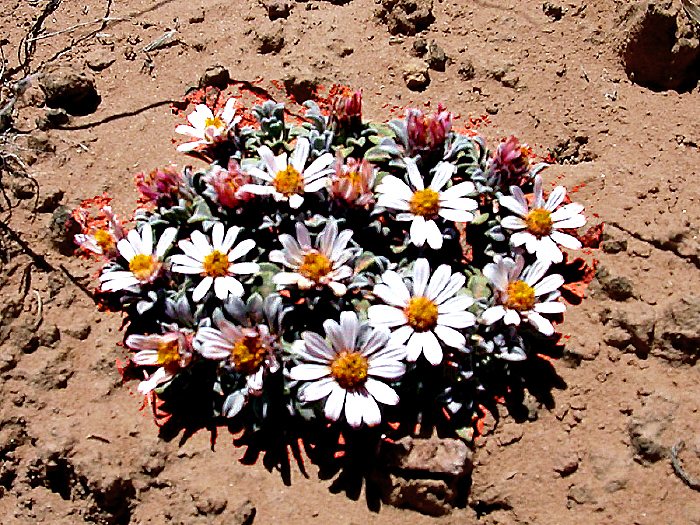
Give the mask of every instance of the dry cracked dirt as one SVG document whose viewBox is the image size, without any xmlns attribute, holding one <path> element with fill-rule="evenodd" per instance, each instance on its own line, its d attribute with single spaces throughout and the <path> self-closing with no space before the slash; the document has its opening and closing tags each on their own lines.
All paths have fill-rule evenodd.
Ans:
<svg viewBox="0 0 700 525">
<path fill-rule="evenodd" d="M 700 524 L 700 373 L 700 202 L 700 23 L 691 18 L 693 3 L 676 0 L 503 0 L 296 0 L 33 0 L 5 0 L 0 4 L 1 97 L 0 305 L 0 522 L 7 525 L 96 523 L 113 524 L 420 524 Z M 206 84 L 250 95 L 251 84 L 282 100 L 284 88 L 302 102 L 319 86 L 340 84 L 364 90 L 364 117 L 384 121 L 413 106 L 427 111 L 442 103 L 457 116 L 456 125 L 476 124 L 491 146 L 513 134 L 556 162 L 543 173 L 546 182 L 564 184 L 585 207 L 590 226 L 605 223 L 602 244 L 586 257 L 599 263 L 582 304 L 571 306 L 561 326 L 567 344 L 546 393 L 496 405 L 475 444 L 472 473 L 459 482 L 460 497 L 450 499 L 439 476 L 412 479 L 391 501 L 309 464 L 269 472 L 262 458 L 250 466 L 226 429 L 202 430 L 191 436 L 161 434 L 133 381 L 123 383 L 116 362 L 124 357 L 120 315 L 98 311 L 92 296 L 97 265 L 75 256 L 65 218 L 81 201 L 108 192 L 119 215 L 130 216 L 137 202 L 133 173 L 192 162 L 176 152 L 174 127 L 185 119 L 176 109 L 189 90 Z"/>
</svg>

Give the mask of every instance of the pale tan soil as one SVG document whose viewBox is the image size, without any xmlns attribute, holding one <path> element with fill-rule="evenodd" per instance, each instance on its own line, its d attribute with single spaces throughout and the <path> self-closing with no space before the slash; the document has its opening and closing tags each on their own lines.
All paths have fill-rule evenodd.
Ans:
<svg viewBox="0 0 700 525">
<path fill-rule="evenodd" d="M 548 407 L 529 401 L 533 420 L 516 421 L 502 405 L 500 422 L 487 421 L 486 434 L 478 439 L 470 506 L 438 519 L 385 505 L 375 513 L 355 491 L 336 493 L 332 480 L 319 480 L 317 468 L 307 463 L 307 479 L 292 462 L 289 486 L 278 471 L 268 472 L 263 464 L 241 465 L 244 449 L 234 447 L 226 429 L 219 430 L 214 448 L 205 429 L 186 439 L 162 440 L 132 381 L 124 386 L 114 361 L 123 355 L 119 315 L 99 312 L 83 288 L 92 289 L 97 265 L 58 253 L 47 238 L 51 213 L 33 214 L 33 199 L 23 200 L 6 223 L 39 258 L 35 260 L 2 230 L 2 368 L 0 427 L 0 522 L 4 524 L 79 523 L 89 519 L 120 523 L 237 523 L 233 513 L 248 498 L 258 510 L 254 523 L 415 524 L 700 524 L 700 496 L 676 475 L 667 456 L 655 462 L 636 461 L 628 427 L 637 420 L 665 450 L 682 439 L 689 445 L 683 458 L 689 474 L 700 479 L 700 461 L 691 451 L 700 447 L 700 376 L 697 365 L 672 363 L 662 357 L 638 355 L 604 343 L 617 310 L 663 315 L 664 307 L 697 291 L 700 152 L 700 91 L 652 91 L 628 81 L 618 55 L 620 2 L 570 0 L 560 21 L 545 16 L 540 0 L 434 2 L 435 22 L 420 36 L 437 42 L 452 60 L 444 72 L 430 71 L 431 83 L 422 93 L 407 90 L 401 72 L 415 37 L 396 38 L 374 20 L 375 1 L 351 0 L 343 6 L 321 1 L 294 3 L 289 17 L 274 22 L 283 28 L 285 43 L 279 54 L 256 54 L 255 31 L 270 24 L 265 8 L 255 0 L 112 1 L 110 17 L 140 13 L 126 21 L 112 21 L 97 34 L 69 46 L 101 25 L 94 24 L 38 41 L 28 73 L 69 47 L 54 63 L 68 63 L 82 70 L 89 52 L 101 51 L 115 58 L 113 65 L 93 74 L 102 101 L 96 111 L 47 133 L 52 152 L 30 151 L 26 135 L 37 137 L 35 119 L 46 111 L 36 105 L 42 91 L 32 86 L 17 107 L 14 127 L 21 132 L 4 147 L 31 163 L 28 172 L 39 184 L 40 198 L 59 188 L 68 207 L 106 191 L 114 197 L 117 213 L 130 215 L 138 194 L 131 180 L 135 172 L 191 162 L 173 149 L 174 127 L 183 121 L 166 101 L 181 100 L 209 66 L 223 65 L 235 80 L 266 79 L 261 85 L 278 94 L 270 82 L 304 70 L 324 84 L 341 83 L 364 91 L 364 117 L 379 120 L 391 118 L 390 108 L 444 104 L 460 118 L 456 125 L 489 112 L 489 123 L 478 128 L 493 145 L 513 133 L 544 156 L 565 138 L 587 137 L 578 154 L 587 162 L 550 167 L 544 174 L 546 181 L 579 188 L 571 197 L 585 205 L 591 225 L 604 221 L 613 240 L 628 240 L 626 251 L 593 254 L 613 277 L 627 277 L 633 286 L 632 298 L 613 302 L 595 281 L 582 305 L 570 307 L 561 328 L 571 355 L 552 364 L 560 379 Z M 17 47 L 45 3 L 5 0 L 0 7 L 0 33 L 9 68 L 17 66 Z M 64 1 L 44 23 L 46 34 L 105 16 L 105 1 Z M 142 47 L 171 29 L 179 22 L 178 42 L 146 55 Z M 467 82 L 458 76 L 461 61 L 470 58 L 477 75 Z M 492 77 L 508 63 L 511 88 Z M 40 341 L 33 353 L 21 351 L 36 332 Z M 41 327 L 34 331 L 39 294 L 43 306 Z M 557 472 L 569 465 L 576 471 L 564 476 Z"/>
</svg>

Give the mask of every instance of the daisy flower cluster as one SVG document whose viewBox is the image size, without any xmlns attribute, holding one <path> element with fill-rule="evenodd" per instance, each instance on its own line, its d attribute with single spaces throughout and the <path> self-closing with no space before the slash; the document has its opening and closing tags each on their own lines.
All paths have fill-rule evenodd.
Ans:
<svg viewBox="0 0 700 525">
<path fill-rule="evenodd" d="M 165 169 L 134 177 L 144 202 L 127 229 L 107 207 L 105 228 L 76 235 L 76 242 L 104 259 L 98 285 L 102 300 L 126 313 L 125 345 L 131 353 L 130 367 L 142 377 L 138 391 L 161 399 L 172 414 L 185 405 L 208 417 L 233 419 L 255 430 L 274 420 L 276 427 L 291 428 L 296 419 L 360 428 L 444 418 L 457 430 L 472 426 L 476 409 L 498 370 L 507 373 L 557 339 L 556 326 L 566 308 L 560 293 L 567 279 L 567 252 L 582 248 L 577 231 L 586 222 L 581 205 L 570 202 L 563 186 L 547 189 L 540 174 L 546 165 L 534 163 L 529 148 L 512 137 L 490 152 L 483 138 L 454 130 L 452 114 L 440 105 L 433 116 L 409 109 L 405 118 L 382 124 L 363 120 L 361 92 L 333 99 L 327 109 L 309 101 L 304 122 L 287 123 L 282 105 L 268 102 L 251 110 L 259 126 L 241 127 L 243 109 L 231 98 L 218 111 L 200 103 L 175 130 L 187 138 L 176 150 L 206 163 L 203 168 Z"/>
</svg>

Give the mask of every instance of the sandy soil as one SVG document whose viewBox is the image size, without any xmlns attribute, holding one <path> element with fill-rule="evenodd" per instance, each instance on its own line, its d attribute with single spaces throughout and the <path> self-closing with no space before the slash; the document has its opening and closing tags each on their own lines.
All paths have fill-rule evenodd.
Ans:
<svg viewBox="0 0 700 525">
<path fill-rule="evenodd" d="M 700 379 L 696 362 L 700 354 L 699 244 L 700 102 L 697 55 L 690 63 L 688 76 L 677 88 L 664 72 L 680 65 L 663 58 L 668 17 L 652 9 L 680 10 L 680 2 L 623 2 L 614 0 L 550 2 L 532 0 L 433 2 L 434 21 L 416 35 L 404 34 L 413 22 L 391 26 L 374 15 L 383 4 L 369 0 L 260 3 L 254 0 L 120 0 L 54 1 L 53 13 L 43 1 L 6 0 L 0 5 L 0 44 L 5 55 L 3 103 L 11 99 L 13 83 L 29 77 L 29 86 L 13 107 L 13 128 L 2 133 L 0 175 L 8 199 L 2 202 L 0 368 L 0 522 L 6 524 L 55 523 L 250 523 L 245 509 L 256 508 L 255 523 L 422 524 L 700 524 L 700 494 L 690 486 L 700 478 Z M 590 225 L 605 222 L 604 248 L 586 256 L 598 259 L 598 273 L 581 304 L 570 308 L 560 329 L 567 341 L 564 356 L 553 364 L 557 380 L 517 404 L 499 404 L 476 442 L 475 465 L 467 504 L 439 518 L 366 501 L 365 493 L 307 462 L 302 472 L 292 460 L 289 472 L 269 471 L 263 461 L 243 465 L 244 447 L 236 447 L 225 428 L 200 431 L 193 435 L 161 435 L 133 382 L 123 383 L 115 361 L 124 357 L 119 315 L 98 311 L 91 295 L 97 266 L 56 245 L 62 236 L 59 203 L 70 210 L 83 200 L 108 192 L 118 213 L 129 217 L 137 201 L 134 172 L 192 162 L 174 151 L 175 127 L 185 117 L 172 106 L 197 84 L 207 68 L 219 65 L 229 70 L 232 93 L 252 82 L 282 100 L 281 86 L 343 84 L 364 91 L 364 117 L 383 121 L 401 114 L 402 108 L 446 105 L 464 126 L 473 118 L 492 146 L 512 134 L 560 162 L 544 172 L 547 182 L 565 184 L 585 207 Z M 95 111 L 41 131 L 36 123 L 48 113 L 37 74 L 67 65 L 92 77 L 100 99 Z M 419 37 L 440 47 L 448 58 L 444 71 L 430 69 L 430 84 L 422 91 L 408 90 L 402 72 Z M 631 81 L 627 70 L 640 58 L 633 44 L 646 50 L 652 78 L 638 68 Z M 168 43 L 147 53 L 143 47 L 175 29 Z M 684 18 L 689 43 L 699 32 Z M 671 462 L 674 457 L 689 479 L 685 483 Z M 28 165 L 25 178 L 17 158 Z"/>
</svg>

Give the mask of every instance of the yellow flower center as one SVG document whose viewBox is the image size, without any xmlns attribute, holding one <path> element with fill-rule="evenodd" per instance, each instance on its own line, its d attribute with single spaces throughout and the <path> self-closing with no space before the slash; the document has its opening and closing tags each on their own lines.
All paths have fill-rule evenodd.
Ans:
<svg viewBox="0 0 700 525">
<path fill-rule="evenodd" d="M 112 235 L 107 231 L 103 229 L 98 229 L 94 235 L 95 241 L 102 251 L 106 253 L 112 250 L 114 246 L 114 241 Z"/>
<path fill-rule="evenodd" d="M 331 364 L 331 375 L 341 387 L 347 390 L 355 389 L 363 385 L 367 379 L 369 364 L 367 358 L 358 353 L 343 352 L 335 358 Z"/>
<path fill-rule="evenodd" d="M 424 332 L 433 328 L 437 325 L 438 313 L 437 305 L 431 300 L 425 297 L 413 297 L 406 308 L 405 313 L 408 324 L 417 332 Z"/>
<path fill-rule="evenodd" d="M 162 341 L 158 343 L 158 350 L 157 357 L 158 363 L 166 367 L 179 361 L 180 357 L 178 341 L 176 340 L 172 340 Z"/>
<path fill-rule="evenodd" d="M 535 290 L 522 280 L 509 282 L 507 289 L 507 298 L 505 304 L 506 307 L 514 310 L 523 311 L 531 310 L 535 303 Z"/>
<path fill-rule="evenodd" d="M 355 171 L 349 171 L 342 174 L 341 178 L 346 179 L 350 182 L 353 188 L 361 188 L 363 178 L 359 172 Z"/>
<path fill-rule="evenodd" d="M 231 358 L 237 371 L 245 375 L 249 375 L 256 371 L 263 362 L 268 353 L 268 348 L 262 342 L 258 336 L 246 336 L 235 344 L 231 352 Z"/>
<path fill-rule="evenodd" d="M 273 181 L 273 185 L 277 191 L 287 197 L 293 194 L 300 193 L 304 186 L 304 181 L 300 173 L 290 165 L 285 169 L 278 172 Z"/>
<path fill-rule="evenodd" d="M 133 257 L 129 263 L 129 269 L 139 281 L 146 281 L 152 277 L 159 267 L 158 263 L 152 255 L 138 254 Z"/>
<path fill-rule="evenodd" d="M 427 218 L 433 218 L 438 214 L 439 208 L 439 194 L 430 188 L 426 188 L 415 192 L 409 203 L 410 210 L 413 214 Z"/>
<path fill-rule="evenodd" d="M 225 123 L 220 117 L 216 116 L 211 118 L 207 118 L 205 121 L 205 128 L 214 128 L 218 130 L 225 128 Z"/>
<path fill-rule="evenodd" d="M 230 262 L 226 254 L 217 250 L 213 250 L 209 255 L 205 256 L 203 264 L 204 273 L 208 276 L 216 278 L 217 277 L 222 277 L 228 275 L 228 270 L 230 266 Z"/>
<path fill-rule="evenodd" d="M 329 259 L 321 253 L 315 252 L 304 255 L 303 264 L 299 267 L 298 273 L 310 280 L 317 282 L 323 277 L 332 271 L 332 265 Z"/>
<path fill-rule="evenodd" d="M 527 228 L 530 233 L 539 237 L 546 236 L 551 233 L 553 222 L 551 218 L 551 212 L 545 209 L 537 208 L 529 212 L 525 220 L 526 220 Z"/>
</svg>

